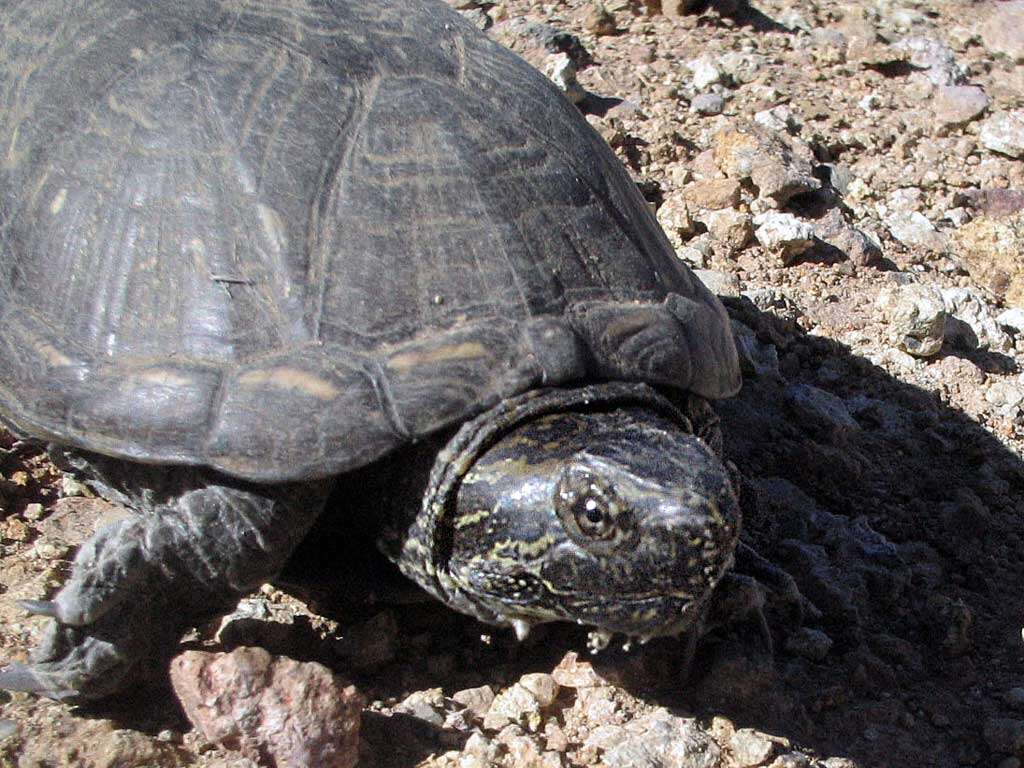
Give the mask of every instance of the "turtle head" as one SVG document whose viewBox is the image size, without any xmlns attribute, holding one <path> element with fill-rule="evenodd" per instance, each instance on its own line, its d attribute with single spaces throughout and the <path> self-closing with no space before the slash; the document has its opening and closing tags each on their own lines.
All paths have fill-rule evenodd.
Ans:
<svg viewBox="0 0 1024 768">
<path fill-rule="evenodd" d="M 520 635 L 538 622 L 566 620 L 643 639 L 683 631 L 695 624 L 712 589 L 731 563 L 738 536 L 739 511 L 729 474 L 714 452 L 692 433 L 688 420 L 654 391 L 641 385 L 601 385 L 585 389 L 611 397 L 550 394 L 547 409 L 530 400 L 534 412 L 507 419 L 471 449 L 451 453 L 462 458 L 446 502 L 434 508 L 432 553 L 436 592 L 453 606 L 487 621 L 514 626 Z"/>
</svg>

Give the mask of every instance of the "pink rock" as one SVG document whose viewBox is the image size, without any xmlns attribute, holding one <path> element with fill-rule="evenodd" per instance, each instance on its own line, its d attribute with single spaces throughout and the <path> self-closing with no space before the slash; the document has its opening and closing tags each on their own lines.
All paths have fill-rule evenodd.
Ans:
<svg viewBox="0 0 1024 768">
<path fill-rule="evenodd" d="M 240 751 L 261 764 L 277 768 L 352 768 L 357 761 L 362 698 L 356 689 L 318 663 L 301 663 L 285 657 L 273 657 L 265 649 L 242 647 L 229 653 L 185 652 L 171 662 L 171 682 L 189 720 L 209 740 Z"/>
</svg>

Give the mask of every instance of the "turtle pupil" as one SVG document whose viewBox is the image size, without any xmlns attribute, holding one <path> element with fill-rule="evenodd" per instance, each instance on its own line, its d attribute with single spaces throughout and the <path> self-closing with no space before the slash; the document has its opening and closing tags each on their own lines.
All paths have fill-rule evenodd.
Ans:
<svg viewBox="0 0 1024 768">
<path fill-rule="evenodd" d="M 602 521 L 604 516 L 602 511 L 594 500 L 591 499 L 586 502 L 585 509 L 585 516 L 588 521 L 596 525 Z"/>
</svg>

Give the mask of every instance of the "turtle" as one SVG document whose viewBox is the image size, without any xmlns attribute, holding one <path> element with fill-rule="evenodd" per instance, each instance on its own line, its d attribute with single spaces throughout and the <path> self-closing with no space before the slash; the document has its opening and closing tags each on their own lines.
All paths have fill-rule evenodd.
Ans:
<svg viewBox="0 0 1024 768">
<path fill-rule="evenodd" d="M 129 511 L 78 549 L 67 580 L 54 596 L 21 604 L 51 621 L 27 663 L 10 663 L 0 674 L 0 686 L 73 702 L 107 697 L 132 684 L 141 668 L 166 661 L 187 628 L 229 612 L 241 596 L 276 577 L 318 518 L 329 515 L 344 538 L 354 506 L 370 511 L 377 546 L 419 587 L 457 611 L 523 636 L 536 624 L 561 620 L 642 641 L 692 629 L 736 555 L 741 513 L 710 402 L 736 393 L 742 380 L 728 316 L 720 302 L 676 255 L 630 175 L 586 119 L 545 77 L 437 0 L 107 0 L 15 0 L 0 7 L 0 419 L 14 435 L 44 444 L 60 464 L 82 474 L 99 494 Z M 340 481 L 381 468 L 387 480 L 332 495 Z"/>
</svg>

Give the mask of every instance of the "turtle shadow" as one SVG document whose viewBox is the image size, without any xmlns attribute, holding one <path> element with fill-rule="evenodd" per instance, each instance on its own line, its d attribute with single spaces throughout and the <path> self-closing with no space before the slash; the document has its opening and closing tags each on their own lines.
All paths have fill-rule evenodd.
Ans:
<svg viewBox="0 0 1024 768">
<path fill-rule="evenodd" d="M 588 659 L 602 677 L 647 703 L 664 705 L 677 714 L 709 719 L 722 714 L 736 725 L 770 732 L 814 753 L 850 756 L 867 764 L 907 764 L 945 744 L 938 766 L 978 761 L 990 751 L 981 736 L 985 720 L 1012 715 L 999 696 L 977 692 L 1008 690 L 1018 685 L 1024 666 L 1018 647 L 1024 607 L 1024 568 L 1017 556 L 1024 538 L 1024 462 L 984 426 L 930 391 L 900 380 L 837 342 L 807 333 L 742 299 L 725 299 L 733 319 L 748 330 L 740 335 L 746 380 L 740 394 L 719 404 L 727 457 L 740 469 L 745 541 L 793 577 L 807 603 L 799 621 L 788 603 L 767 591 L 763 602 L 771 637 L 767 638 L 749 613 L 717 620 L 690 664 L 683 641 L 667 638 L 627 651 L 614 647 Z M 434 602 L 395 607 L 397 646 L 386 663 L 355 675 L 356 683 L 380 700 L 400 700 L 407 692 L 441 686 L 446 697 L 463 688 L 489 685 L 495 693 L 528 672 L 550 672 L 567 651 L 587 659 L 585 631 L 569 626 L 542 626 L 522 645 L 508 631 L 485 627 Z M 458 749 L 442 727 L 416 737 L 425 749 Z M 977 351 L 968 357 L 993 370 L 1007 371 L 1008 357 Z M 402 740 L 403 722 L 381 719 L 374 726 L 383 739 Z M 413 765 L 416 755 L 380 757 L 366 765 Z"/>
<path fill-rule="evenodd" d="M 726 299 L 732 317 L 752 332 L 740 334 L 747 371 L 741 393 L 719 405 L 727 456 L 740 470 L 745 540 L 793 577 L 807 602 L 801 621 L 768 591 L 764 609 L 772 635 L 766 642 L 750 615 L 719 622 L 702 641 L 692 664 L 687 663 L 684 643 L 668 638 L 628 652 L 614 647 L 589 659 L 601 676 L 648 703 L 664 705 L 677 714 L 707 718 L 723 714 L 736 725 L 770 732 L 819 754 L 846 755 L 868 764 L 907 763 L 946 744 L 936 765 L 975 761 L 990 751 L 981 736 L 985 720 L 1012 715 L 1000 697 L 977 692 L 1009 690 L 1018 684 L 1024 665 L 1017 650 L 1024 607 L 1024 568 L 1017 556 L 1024 538 L 1024 462 L 984 426 L 930 391 L 900 380 L 839 343 L 800 330 L 742 299 Z M 549 672 L 568 650 L 586 658 L 586 634 L 574 627 L 543 627 L 525 643 L 430 603 L 398 609 L 401 646 L 387 666 L 362 674 L 359 681 L 381 699 L 440 685 L 447 696 L 463 688 L 489 684 L 495 692 L 527 672 Z M 995 352 L 963 355 L 987 369 L 1005 372 L 1011 360 Z M 448 737 L 439 729 L 431 742 L 436 750 Z M 379 765 L 414 764 L 383 759 Z"/>
<path fill-rule="evenodd" d="M 679 711 L 702 715 L 725 714 L 737 724 L 774 732 L 821 754 L 848 755 L 869 764 L 909 764 L 924 754 L 937 755 L 936 765 L 957 765 L 976 761 L 990 751 L 981 736 L 986 719 L 1012 715 L 997 693 L 1017 686 L 1024 668 L 1019 650 L 1024 603 L 1024 568 L 1018 555 L 1024 536 L 1024 461 L 983 425 L 929 391 L 900 380 L 835 341 L 807 333 L 757 309 L 746 299 L 726 299 L 732 317 L 754 331 L 744 343 L 748 364 L 742 392 L 719 405 L 727 454 L 743 476 L 744 538 L 762 554 L 791 574 L 810 604 L 801 626 L 784 625 L 766 600 L 775 649 L 769 654 L 746 627 L 716 631 L 703 643 L 688 680 L 676 690 L 657 690 L 655 699 Z M 1012 369 L 1010 357 L 977 351 L 967 357 L 1004 372 Z"/>
</svg>

